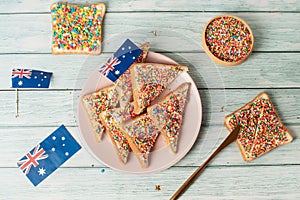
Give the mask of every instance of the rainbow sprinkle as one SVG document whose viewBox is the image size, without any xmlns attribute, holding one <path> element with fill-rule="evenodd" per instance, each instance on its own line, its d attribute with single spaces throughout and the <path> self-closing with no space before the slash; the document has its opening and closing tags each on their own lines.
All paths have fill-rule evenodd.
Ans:
<svg viewBox="0 0 300 200">
<path fill-rule="evenodd" d="M 177 76 L 181 72 L 186 68 L 183 66 L 177 66 L 158 64 L 154 64 L 142 63 L 140 64 L 136 64 L 130 69 L 132 74 L 134 74 L 133 83 L 137 88 L 133 91 L 134 95 L 134 100 L 137 105 L 134 109 L 136 114 L 140 113 L 143 109 L 150 105 L 152 101 L 162 93 L 168 84 L 170 84 Z"/>
<path fill-rule="evenodd" d="M 210 22 L 207 27 L 205 33 L 205 40 L 206 44 L 213 55 L 219 59 L 226 62 L 237 62 L 242 60 L 246 58 L 251 52 L 252 44 L 253 44 L 252 37 L 251 33 L 243 22 L 233 17 L 227 16 L 223 16 L 218 18 L 217 18 Z"/>
<path fill-rule="evenodd" d="M 183 121 L 183 117 L 186 101 L 187 103 L 187 95 L 190 84 L 184 83 L 171 93 L 167 96 L 163 100 L 152 106 L 147 111 L 159 129 L 164 135 L 167 142 L 170 146 L 171 150 L 175 153 L 177 152 L 177 143 L 180 132 L 180 129 Z"/>
<path fill-rule="evenodd" d="M 150 151 L 154 145 L 157 137 L 158 135 L 158 130 L 156 126 L 154 124 L 151 118 L 146 114 L 144 114 L 124 126 L 124 130 L 125 129 L 127 134 L 130 136 L 133 143 L 138 148 L 140 156 L 142 157 L 144 163 L 147 164 L 148 162 L 148 158 Z"/>
<path fill-rule="evenodd" d="M 54 52 L 86 52 L 84 53 L 96 52 L 101 53 L 102 29 L 102 25 L 103 17 L 105 13 L 105 8 L 104 4 L 81 5 L 77 5 L 58 3 L 56 3 L 51 6 L 51 13 L 53 22 L 52 25 L 53 32 L 52 43 L 52 48 Z"/>
<path fill-rule="evenodd" d="M 281 122 L 269 98 L 256 98 L 253 102 L 244 108 L 232 114 L 229 123 L 230 128 L 233 129 L 238 124 L 242 125 L 242 130 L 238 137 L 238 141 L 245 153 L 248 160 L 252 160 L 277 147 L 290 141 L 290 137 L 286 129 Z"/>
</svg>

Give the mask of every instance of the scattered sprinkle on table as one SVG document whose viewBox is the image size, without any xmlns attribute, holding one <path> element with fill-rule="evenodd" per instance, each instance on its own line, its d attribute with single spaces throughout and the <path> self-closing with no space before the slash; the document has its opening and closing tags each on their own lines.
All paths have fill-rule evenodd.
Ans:
<svg viewBox="0 0 300 200">
<path fill-rule="evenodd" d="M 160 191 L 161 190 L 161 186 L 160 185 L 156 185 L 155 189 L 156 191 Z"/>
<path fill-rule="evenodd" d="M 247 27 L 242 21 L 231 16 L 220 16 L 211 21 L 208 25 L 205 31 L 205 41 L 208 48 L 213 55 L 219 59 L 226 62 L 237 62 L 242 60 L 246 58 L 250 55 L 252 46 L 253 44 L 251 31 Z"/>
</svg>

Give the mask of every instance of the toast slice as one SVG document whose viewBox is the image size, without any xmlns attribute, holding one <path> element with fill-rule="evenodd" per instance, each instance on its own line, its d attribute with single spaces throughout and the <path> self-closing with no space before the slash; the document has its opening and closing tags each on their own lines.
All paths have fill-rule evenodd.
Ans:
<svg viewBox="0 0 300 200">
<path fill-rule="evenodd" d="M 158 135 L 158 130 L 151 118 L 150 118 L 148 114 L 144 114 L 137 117 L 131 121 L 126 123 L 123 127 L 125 134 L 126 137 L 132 150 L 136 156 L 142 168 L 147 168 L 149 165 L 149 154 L 155 143 Z"/>
<path fill-rule="evenodd" d="M 108 130 L 107 132 L 114 146 L 119 159 L 121 163 L 126 164 L 129 156 L 130 148 L 127 138 L 126 138 L 124 133 L 120 126 L 118 119 L 115 119 L 113 116 L 115 113 L 114 109 L 108 109 L 110 110 L 103 111 L 100 115 L 101 122 L 103 123 Z"/>
<path fill-rule="evenodd" d="M 239 124 L 242 128 L 236 142 L 240 150 L 245 161 L 249 162 L 263 155 L 268 152 L 277 147 L 291 142 L 293 138 L 291 134 L 283 124 L 280 119 L 276 111 L 274 106 L 271 101 L 269 95 L 265 93 L 261 93 L 244 106 L 225 117 L 225 125 L 230 132 L 232 130 Z"/>
<path fill-rule="evenodd" d="M 118 103 L 118 95 L 116 90 L 114 86 L 107 86 L 109 87 L 103 88 L 94 93 L 86 95 L 82 97 L 82 101 L 86 111 L 90 119 L 91 124 L 94 130 L 94 134 L 95 136 L 96 142 L 100 142 L 103 134 L 105 131 L 105 126 L 101 122 L 100 118 L 100 114 L 108 109 L 112 108 L 117 107 Z"/>
<path fill-rule="evenodd" d="M 99 3 L 87 5 L 82 5 L 63 3 L 55 3 L 50 6 L 52 21 L 52 28 L 53 32 L 52 37 L 52 54 L 92 54 L 97 55 L 101 53 L 102 31 L 102 25 L 106 9 L 105 4 L 103 3 Z"/>
<path fill-rule="evenodd" d="M 188 92 L 190 83 L 183 83 L 176 89 L 172 92 L 168 94 L 165 98 L 161 100 L 157 103 L 147 108 L 147 112 L 164 137 L 166 142 L 170 148 L 173 153 L 177 153 L 178 139 L 180 134 L 180 130 L 183 120 L 184 111 L 187 100 Z"/>
<path fill-rule="evenodd" d="M 129 155 L 130 147 L 127 139 L 125 136 L 124 132 L 121 128 L 123 123 L 132 118 L 137 116 L 133 113 L 133 103 L 129 103 L 123 108 L 120 107 L 108 109 L 100 114 L 100 119 L 102 123 L 103 124 L 104 124 L 108 131 L 107 131 L 113 144 L 115 147 L 118 156 L 121 162 L 125 164 Z"/>
<path fill-rule="evenodd" d="M 146 107 L 150 105 L 153 100 L 157 98 L 172 81 L 176 78 L 178 74 L 184 70 L 188 70 L 187 66 L 180 66 L 160 64 L 150 63 L 135 63 L 130 69 L 132 81 L 134 106 L 134 112 L 137 114 L 141 113 Z"/>
<path fill-rule="evenodd" d="M 143 51 L 135 62 L 136 63 L 144 63 L 147 57 L 149 51 L 150 45 L 150 44 L 151 43 L 147 42 L 143 44 L 139 47 L 142 51 Z"/>
<path fill-rule="evenodd" d="M 116 88 L 118 92 L 119 96 L 120 107 L 123 108 L 130 102 L 131 102 L 133 98 L 131 76 L 130 70 L 128 69 L 119 77 L 116 83 Z M 147 42 L 142 45 L 139 48 L 143 50 L 143 51 L 136 61 L 134 62 L 136 63 L 140 63 L 145 62 L 145 60 L 147 56 L 149 48 L 149 42 Z"/>
</svg>

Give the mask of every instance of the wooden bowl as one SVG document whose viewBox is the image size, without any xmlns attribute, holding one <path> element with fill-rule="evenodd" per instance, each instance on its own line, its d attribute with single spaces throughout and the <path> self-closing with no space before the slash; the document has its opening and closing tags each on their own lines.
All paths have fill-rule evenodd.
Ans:
<svg viewBox="0 0 300 200">
<path fill-rule="evenodd" d="M 220 15 L 210 20 L 206 25 L 203 30 L 202 35 L 202 41 L 203 47 L 205 51 L 213 61 L 220 65 L 225 66 L 234 66 L 240 64 L 246 60 L 251 54 L 254 46 L 254 37 L 252 31 L 246 22 L 239 18 L 235 16 L 229 15 Z"/>
</svg>

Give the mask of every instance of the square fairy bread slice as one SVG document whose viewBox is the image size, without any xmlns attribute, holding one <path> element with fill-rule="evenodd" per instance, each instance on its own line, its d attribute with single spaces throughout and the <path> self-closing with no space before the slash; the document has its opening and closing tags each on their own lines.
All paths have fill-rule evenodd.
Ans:
<svg viewBox="0 0 300 200">
<path fill-rule="evenodd" d="M 229 131 L 232 131 L 238 124 L 242 127 L 237 139 L 236 142 L 240 150 L 245 161 L 251 161 L 263 155 L 273 149 L 277 147 L 291 142 L 293 138 L 291 134 L 283 124 L 280 119 L 276 111 L 274 106 L 271 101 L 269 95 L 265 93 L 262 93 L 257 96 L 251 101 L 244 106 L 232 113 L 225 117 L 225 125 Z"/>
<path fill-rule="evenodd" d="M 105 13 L 106 8 L 104 3 L 99 3 L 87 5 L 81 5 L 65 3 L 55 3 L 50 6 L 52 21 L 52 28 L 53 32 L 52 37 L 52 54 L 92 54 L 97 55 L 101 53 L 102 31 L 102 25 Z"/>
</svg>

